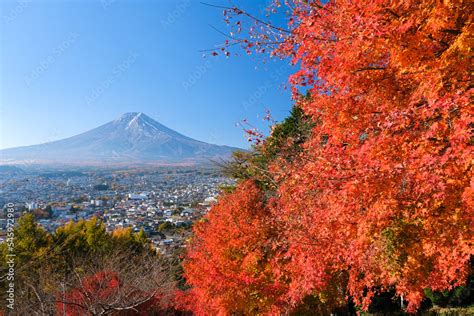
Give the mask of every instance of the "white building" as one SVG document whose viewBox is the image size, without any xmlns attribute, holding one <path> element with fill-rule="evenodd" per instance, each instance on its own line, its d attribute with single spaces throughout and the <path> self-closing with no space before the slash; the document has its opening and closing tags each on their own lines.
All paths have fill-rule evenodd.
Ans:
<svg viewBox="0 0 474 316">
<path fill-rule="evenodd" d="M 30 211 L 35 209 L 39 208 L 39 207 L 38 203 L 34 202 L 29 202 L 31 203 L 26 203 L 26 206 Z"/>
<path fill-rule="evenodd" d="M 128 195 L 128 199 L 133 200 L 144 200 L 148 198 L 148 196 L 143 194 L 139 194 L 131 193 L 129 194 Z"/>
</svg>

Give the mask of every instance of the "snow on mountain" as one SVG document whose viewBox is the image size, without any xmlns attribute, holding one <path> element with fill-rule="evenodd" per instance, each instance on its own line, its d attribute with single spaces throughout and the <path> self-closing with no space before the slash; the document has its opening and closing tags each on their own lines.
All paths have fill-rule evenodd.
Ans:
<svg viewBox="0 0 474 316">
<path fill-rule="evenodd" d="M 37 145 L 12 148 L 0 150 L 0 163 L 67 163 L 72 164 L 135 163 L 167 163 L 200 162 L 229 157 L 232 151 L 238 148 L 214 145 L 189 138 L 159 123 L 143 113 L 134 112 L 124 114 L 117 119 L 96 128 L 75 136 L 61 140 Z"/>
</svg>

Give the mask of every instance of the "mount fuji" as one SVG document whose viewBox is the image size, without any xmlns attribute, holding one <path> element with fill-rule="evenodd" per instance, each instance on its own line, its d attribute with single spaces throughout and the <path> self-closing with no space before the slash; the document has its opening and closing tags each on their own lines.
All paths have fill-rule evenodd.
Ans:
<svg viewBox="0 0 474 316">
<path fill-rule="evenodd" d="M 124 114 L 117 119 L 96 128 L 75 136 L 60 140 L 37 145 L 19 147 L 0 150 L 0 163 L 7 164 L 55 164 L 88 165 L 119 164 L 123 165 L 130 164 L 191 164 L 204 163 L 216 159 L 227 159 L 236 148 L 211 144 L 187 137 L 159 123 L 143 113 L 134 112 Z"/>
</svg>

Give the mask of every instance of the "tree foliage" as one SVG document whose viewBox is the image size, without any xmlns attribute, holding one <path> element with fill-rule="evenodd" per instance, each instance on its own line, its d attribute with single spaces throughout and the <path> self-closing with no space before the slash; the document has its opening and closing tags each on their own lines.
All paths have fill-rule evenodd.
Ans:
<svg viewBox="0 0 474 316">
<path fill-rule="evenodd" d="M 15 241 L 13 250 L 15 267 L 15 311 L 18 315 L 49 314 L 83 315 L 130 314 L 164 311 L 168 306 L 174 289 L 174 281 L 167 262 L 157 256 L 148 245 L 144 232 L 132 233 L 131 229 L 122 229 L 110 233 L 106 232 L 105 225 L 96 218 L 69 223 L 59 228 L 53 233 L 49 233 L 36 223 L 32 214 L 27 214 L 18 219 L 18 225 L 14 230 Z M 9 267 L 7 262 L 9 252 L 6 243 L 0 244 L 1 300 L 5 299 L 7 279 L 5 274 Z"/>
<path fill-rule="evenodd" d="M 270 312 L 273 305 L 278 303 L 279 296 L 284 289 L 284 285 L 279 283 L 276 279 L 270 265 L 270 261 L 273 255 L 270 241 L 275 233 L 275 229 L 271 224 L 270 212 L 265 205 L 265 196 L 252 180 L 246 180 L 237 186 L 234 192 L 222 196 L 218 204 L 213 207 L 212 211 L 195 226 L 192 244 L 184 264 L 187 281 L 192 288 L 187 294 L 187 308 L 191 309 L 198 315 L 205 315 L 214 314 L 225 315 L 235 312 L 246 314 L 256 314 Z"/>
<path fill-rule="evenodd" d="M 269 159 L 259 147 L 238 165 L 236 176 L 265 183 L 259 187 L 274 197 L 272 202 L 248 199 L 248 195 L 255 190 L 253 181 L 243 181 L 234 192 L 222 199 L 209 215 L 209 222 L 200 226 L 188 256 L 192 259 L 203 257 L 211 259 L 210 272 L 197 277 L 196 267 L 189 265 L 185 271 L 195 293 L 202 293 L 233 281 L 233 274 L 216 276 L 229 268 L 230 260 L 212 261 L 214 254 L 229 248 L 242 251 L 251 245 L 268 244 L 275 251 L 269 259 L 271 270 L 261 268 L 257 273 L 268 273 L 287 289 L 286 293 L 274 292 L 279 298 L 272 307 L 265 306 L 265 310 L 294 307 L 316 294 L 326 292 L 339 274 L 348 275 L 335 286 L 366 311 L 376 293 L 392 291 L 408 303 L 407 310 L 413 312 L 419 308 L 427 289 L 433 293 L 447 291 L 464 284 L 470 271 L 469 260 L 473 253 L 474 180 L 472 170 L 473 110 L 470 100 L 472 89 L 470 78 L 473 28 L 471 3 L 462 1 L 373 1 L 369 2 L 345 1 L 287 1 L 289 16 L 288 30 L 257 20 L 249 39 L 238 41 L 247 50 L 256 48 L 259 52 L 273 35 L 280 40 L 273 53 L 290 59 L 298 69 L 289 79 L 297 106 L 314 122 L 310 135 L 298 147 L 296 154 L 287 154 L 285 143 L 271 138 L 285 139 L 285 133 L 274 133 L 265 144 L 269 153 L 282 153 Z M 245 214 L 247 209 L 270 213 L 267 225 L 249 223 L 240 227 L 215 243 L 210 241 L 232 225 L 236 210 Z M 225 8 L 226 20 L 240 28 L 239 17 L 253 17 L 238 8 Z M 197 295 L 197 302 L 220 306 L 219 295 L 215 298 Z M 262 231 L 274 224 L 280 229 L 278 236 L 269 238 Z M 233 283 L 234 289 L 226 288 L 226 293 L 250 290 Z M 239 311 L 239 306 L 226 305 L 227 310 Z M 240 230 L 246 232 L 244 240 L 237 237 Z M 310 97 L 302 97 L 303 90 Z"/>
<path fill-rule="evenodd" d="M 311 134 L 311 130 L 314 124 L 310 117 L 306 116 L 298 106 L 294 106 L 291 111 L 289 116 L 280 123 L 273 125 L 271 135 L 260 144 L 253 146 L 253 150 L 249 152 L 237 151 L 233 153 L 232 159 L 228 162 L 222 165 L 224 174 L 237 179 L 253 179 L 262 188 L 268 190 L 274 190 L 276 187 L 274 176 L 269 170 L 270 163 L 278 159 L 283 159 L 289 162 L 296 157 L 302 150 L 301 146 Z"/>
</svg>

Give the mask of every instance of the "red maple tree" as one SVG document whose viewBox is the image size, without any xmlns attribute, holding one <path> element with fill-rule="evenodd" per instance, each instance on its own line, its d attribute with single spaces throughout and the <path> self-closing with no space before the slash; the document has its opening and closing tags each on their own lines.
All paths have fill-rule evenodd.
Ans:
<svg viewBox="0 0 474 316">
<path fill-rule="evenodd" d="M 269 211 L 265 204 L 265 197 L 252 180 L 248 180 L 238 185 L 234 192 L 222 196 L 206 217 L 194 227 L 194 235 L 184 263 L 186 281 L 192 288 L 185 299 L 188 308 L 198 315 L 207 315 L 211 314 L 226 315 L 232 312 L 241 312 L 251 314 L 269 312 L 274 304 L 278 303 L 279 295 L 284 291 L 284 285 L 280 284 L 274 277 L 270 263 L 272 254 L 271 241 L 274 231 Z"/>
<path fill-rule="evenodd" d="M 273 289 L 277 298 L 290 306 L 298 304 L 307 296 L 325 290 L 338 273 L 348 273 L 347 290 L 356 304 L 366 309 L 377 292 L 392 289 L 408 303 L 408 312 L 418 309 L 424 296 L 424 289 L 448 290 L 465 282 L 473 249 L 474 184 L 473 175 L 473 108 L 470 102 L 472 87 L 470 75 L 473 28 L 471 3 L 462 1 L 365 1 L 287 1 L 290 12 L 289 30 L 275 28 L 282 35 L 274 54 L 289 57 L 298 70 L 289 78 L 295 102 L 316 123 L 300 154 L 292 160 L 276 159 L 269 168 L 278 186 L 272 208 L 255 198 L 255 188 L 251 182 L 240 183 L 237 190 L 224 198 L 210 213 L 209 221 L 196 229 L 196 241 L 190 253 L 186 274 L 199 302 L 206 302 L 218 309 L 224 306 L 240 309 L 237 304 L 255 288 L 242 280 L 242 262 L 261 255 L 261 246 L 270 240 L 276 250 L 271 259 L 272 271 L 267 266 L 256 265 L 253 278 L 271 275 L 289 286 L 285 289 L 253 280 L 259 290 Z M 256 46 L 260 52 L 268 33 L 254 36 L 258 43 L 238 40 L 247 50 Z M 264 232 L 276 222 L 282 231 L 277 238 L 268 238 Z M 270 210 L 271 216 L 256 217 L 252 210 Z M 241 255 L 234 261 L 226 257 L 228 249 Z M 214 293 L 238 293 L 235 301 Z M 248 16 L 243 10 L 233 9 L 225 12 Z M 259 246 L 249 252 L 250 244 Z M 243 226 L 234 223 L 248 223 Z"/>
<path fill-rule="evenodd" d="M 449 289 L 465 280 L 472 247 L 472 107 L 470 103 L 469 66 L 472 11 L 465 2 L 449 1 L 435 3 L 428 1 L 377 1 L 367 2 L 331 1 L 324 5 L 314 2 L 307 4 L 299 3 L 297 14 L 300 22 L 281 49 L 292 56 L 294 63 L 299 63 L 301 69 L 290 78 L 295 95 L 304 111 L 318 121 L 311 138 L 305 145 L 304 157 L 292 165 L 288 178 L 280 188 L 284 213 L 299 214 L 306 218 L 301 222 L 291 223 L 292 269 L 297 277 L 293 286 L 297 299 L 313 288 L 324 285 L 324 275 L 336 270 L 348 270 L 350 274 L 348 288 L 356 303 L 367 308 L 374 291 L 392 287 L 409 302 L 408 310 L 413 311 L 421 304 L 424 288 L 439 290 Z M 311 98 L 300 99 L 297 93 L 300 86 L 308 87 Z"/>
</svg>

